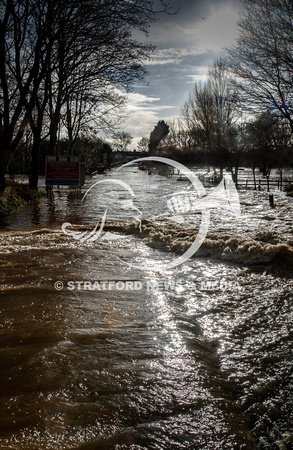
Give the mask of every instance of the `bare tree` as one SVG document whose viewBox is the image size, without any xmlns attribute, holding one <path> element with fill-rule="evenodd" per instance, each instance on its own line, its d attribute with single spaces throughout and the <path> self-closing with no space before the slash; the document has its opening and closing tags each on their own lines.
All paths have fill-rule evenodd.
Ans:
<svg viewBox="0 0 293 450">
<path fill-rule="evenodd" d="M 188 141 L 188 137 L 183 125 L 182 124 L 182 120 L 180 119 L 174 119 L 168 124 L 169 128 L 169 131 L 167 135 L 162 139 L 161 144 L 165 147 L 169 147 L 176 148 L 181 150 L 185 150 L 188 146 L 187 141 Z"/>
<path fill-rule="evenodd" d="M 275 115 L 265 113 L 261 113 L 252 121 L 246 125 L 246 142 L 248 146 L 248 157 L 252 167 L 255 181 L 255 168 L 258 168 L 266 178 L 268 192 L 270 188 L 270 180 L 271 170 L 275 167 L 282 168 L 286 151 L 291 141 L 291 135 L 289 126 L 286 121 L 281 122 Z"/>
<path fill-rule="evenodd" d="M 137 146 L 139 151 L 142 152 L 146 152 L 144 153 L 148 152 L 149 148 L 149 139 L 145 137 L 144 137 L 138 142 Z"/>
<path fill-rule="evenodd" d="M 88 93 L 81 88 L 73 95 L 67 97 L 66 104 L 61 111 L 62 124 L 67 132 L 69 144 L 69 151 L 71 155 L 76 141 L 81 135 L 100 135 L 103 131 L 103 134 L 112 136 L 115 131 L 121 124 L 125 118 L 124 109 L 126 101 L 126 97 L 120 94 L 117 90 L 113 89 L 99 90 Z"/>
<path fill-rule="evenodd" d="M 182 111 L 182 120 L 185 125 L 186 131 L 189 137 L 189 145 L 195 149 L 202 150 L 210 154 L 210 160 L 213 159 L 216 166 L 220 167 L 221 173 L 223 168 L 229 161 L 229 153 L 234 152 L 236 143 L 235 136 L 237 129 L 236 125 L 239 118 L 236 94 L 229 81 L 226 69 L 222 61 L 217 61 L 212 67 L 209 72 L 208 78 L 205 83 L 201 82 L 196 83 L 193 91 L 184 105 Z"/>
<path fill-rule="evenodd" d="M 242 0 L 243 8 L 241 19 L 239 23 L 239 37 L 235 46 L 229 50 L 229 63 L 233 82 L 239 91 L 243 103 L 248 111 L 259 112 L 273 111 L 280 117 L 287 120 L 293 133 L 293 81 L 292 77 L 293 65 L 293 4 L 291 0 Z"/>
<path fill-rule="evenodd" d="M 50 120 L 50 150 L 53 154 L 56 149 L 57 135 L 62 116 L 62 109 L 66 108 L 70 133 L 72 129 L 72 113 L 69 109 L 75 104 L 75 111 L 83 115 L 85 105 L 109 102 L 113 107 L 115 96 L 109 94 L 115 87 L 127 91 L 134 81 L 142 80 L 146 73 L 143 63 L 153 49 L 149 43 L 137 41 L 134 36 L 135 31 L 146 33 L 150 23 L 156 20 L 159 13 L 169 11 L 165 1 L 123 2 L 119 0 L 21 0 L 0 0 L 0 49 L 1 53 L 0 70 L 0 189 L 5 185 L 5 171 L 11 155 L 19 143 L 27 126 L 33 126 L 39 139 L 43 112 L 45 108 Z M 32 155 L 33 162 L 37 157 L 37 143 Z M 116 95 L 119 105 L 122 100 Z"/>
<path fill-rule="evenodd" d="M 1 100 L 0 109 L 0 190 L 5 186 L 5 171 L 11 155 L 21 141 L 24 131 L 29 124 L 33 110 L 36 104 L 36 100 L 39 88 L 46 74 L 50 69 L 51 58 L 54 39 L 58 39 L 54 27 L 54 16 L 57 12 L 59 5 L 53 1 L 35 2 L 31 0 L 22 0 L 18 1 L 8 0 L 0 0 L 0 50 L 1 54 L 0 63 L 0 96 Z"/>
<path fill-rule="evenodd" d="M 127 151 L 127 147 L 131 144 L 133 138 L 132 137 L 130 133 L 124 132 L 119 132 L 114 135 L 115 140 L 113 146 L 119 151 Z"/>
<path fill-rule="evenodd" d="M 134 32 L 139 31 L 147 34 L 149 24 L 156 20 L 160 13 L 170 13 L 169 2 L 149 0 L 143 2 L 122 2 L 118 0 L 86 0 L 75 4 L 74 10 L 63 11 L 59 18 L 60 38 L 56 45 L 56 53 L 57 57 L 56 70 L 52 75 L 51 90 L 49 107 L 50 121 L 50 152 L 54 154 L 56 150 L 58 129 L 62 116 L 62 109 L 66 108 L 66 125 L 71 141 L 73 129 L 71 121 L 74 116 L 75 132 L 85 122 L 86 110 L 96 117 L 92 127 L 97 126 L 97 118 L 99 126 L 111 128 L 115 122 L 117 128 L 117 120 L 109 120 L 109 112 L 114 117 L 114 107 L 120 108 L 124 101 L 123 92 L 127 92 L 135 81 L 142 81 L 146 74 L 144 62 L 155 48 L 147 42 L 140 42 L 134 38 Z"/>
</svg>

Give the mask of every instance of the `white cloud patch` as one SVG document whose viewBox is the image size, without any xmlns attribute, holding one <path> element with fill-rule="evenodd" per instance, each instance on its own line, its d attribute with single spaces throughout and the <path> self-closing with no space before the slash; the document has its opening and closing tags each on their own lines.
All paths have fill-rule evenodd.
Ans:
<svg viewBox="0 0 293 450">
<path fill-rule="evenodd" d="M 127 95 L 128 101 L 126 108 L 128 114 L 146 113 L 146 110 L 150 114 L 156 115 L 157 111 L 161 111 L 163 109 L 168 109 L 172 107 L 168 105 L 160 105 L 155 103 L 158 102 L 162 99 L 155 97 L 150 97 L 146 95 L 139 93 L 131 93 Z"/>
<path fill-rule="evenodd" d="M 200 48 L 192 47 L 186 48 L 173 48 L 156 50 L 151 59 L 146 62 L 146 66 L 156 65 L 169 64 L 180 64 L 181 61 L 187 57 L 204 53 Z"/>
<path fill-rule="evenodd" d="M 143 137 L 149 137 L 150 133 L 158 121 L 162 119 L 161 115 L 163 110 L 164 111 L 173 107 L 166 105 L 157 104 L 161 99 L 157 97 L 152 97 L 139 93 L 130 93 L 128 96 L 128 103 L 126 109 L 127 109 L 128 117 L 124 123 L 123 127 L 125 131 L 130 132 L 134 139 L 131 146 L 132 148 L 136 147 L 138 141 Z"/>
<path fill-rule="evenodd" d="M 135 111 L 140 110 L 143 108 L 147 108 L 152 107 L 149 105 L 153 105 L 153 103 L 157 102 L 161 99 L 160 98 L 147 96 L 143 94 L 139 93 L 129 93 L 127 96 L 128 100 L 127 109 L 129 111 Z"/>
<path fill-rule="evenodd" d="M 209 68 L 205 66 L 203 67 L 197 67 L 196 69 L 197 73 L 195 74 L 191 74 L 185 75 L 186 80 L 185 83 L 194 85 L 197 82 L 206 82 L 208 77 L 208 72 Z"/>
</svg>

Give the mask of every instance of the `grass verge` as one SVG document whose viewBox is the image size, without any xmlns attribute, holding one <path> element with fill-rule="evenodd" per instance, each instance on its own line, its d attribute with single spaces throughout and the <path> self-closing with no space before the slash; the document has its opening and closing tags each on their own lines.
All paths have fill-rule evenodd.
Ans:
<svg viewBox="0 0 293 450">
<path fill-rule="evenodd" d="M 6 216 L 16 211 L 27 202 L 40 198 L 42 198 L 45 194 L 38 190 L 32 189 L 27 185 L 10 181 L 8 181 L 4 191 L 0 193 L 0 217 Z"/>
</svg>

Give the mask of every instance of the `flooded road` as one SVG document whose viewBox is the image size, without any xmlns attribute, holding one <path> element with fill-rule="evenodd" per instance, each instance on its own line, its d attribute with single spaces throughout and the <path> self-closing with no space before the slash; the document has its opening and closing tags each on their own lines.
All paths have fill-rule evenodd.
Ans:
<svg viewBox="0 0 293 450">
<path fill-rule="evenodd" d="M 173 194 L 196 195 L 189 184 L 157 175 L 150 176 L 131 166 L 123 171 L 112 171 L 87 182 L 82 194 L 97 180 L 106 180 L 90 190 L 84 200 L 67 189 L 55 190 L 53 198 L 40 200 L 1 222 L 1 253 L 0 338 L 1 370 L 0 449 L 183 449 L 291 449 L 293 444 L 292 271 L 292 201 L 279 191 L 274 191 L 276 208 L 270 209 L 266 192 L 240 191 L 241 217 L 235 217 L 230 210 L 213 209 L 207 238 L 194 257 L 172 269 L 160 271 L 154 270 L 156 264 L 173 261 L 191 245 L 200 222 L 200 214 L 184 215 L 183 223 L 168 216 L 167 202 Z M 82 242 L 62 233 L 62 224 L 67 221 L 78 232 L 92 229 L 101 219 L 106 209 L 107 219 L 103 233 L 112 233 L 109 239 Z M 117 179 L 129 184 L 136 195 L 129 204 L 129 192 L 112 182 Z"/>
</svg>

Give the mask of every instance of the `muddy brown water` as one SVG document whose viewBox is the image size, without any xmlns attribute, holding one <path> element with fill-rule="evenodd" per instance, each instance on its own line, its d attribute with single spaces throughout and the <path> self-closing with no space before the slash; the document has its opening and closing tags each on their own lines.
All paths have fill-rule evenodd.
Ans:
<svg viewBox="0 0 293 450">
<path fill-rule="evenodd" d="M 161 272 L 153 270 L 155 263 L 173 260 L 190 240 L 190 221 L 183 224 L 154 221 L 151 216 L 162 212 L 167 195 L 190 188 L 165 178 L 140 173 L 136 168 L 129 168 L 123 176 L 137 194 L 134 204 L 149 221 L 148 234 L 130 233 L 127 224 L 137 213 L 121 207 L 118 201 L 128 199 L 124 191 L 117 192 L 105 183 L 85 201 L 66 188 L 54 191 L 54 198 L 38 200 L 1 222 L 1 248 L 0 343 L 1 369 L 0 448 L 7 449 L 243 449 L 292 448 L 293 381 L 292 358 L 292 204 L 283 193 L 274 193 L 279 206 L 274 212 L 269 208 L 265 193 L 241 192 L 242 216 L 239 220 L 227 214 L 212 213 L 209 240 L 197 255 L 175 268 Z M 90 230 L 106 210 L 118 239 L 80 242 L 62 233 L 62 223 L 67 222 Z M 111 172 L 102 179 L 117 179 L 117 173 Z M 134 260 L 141 268 L 130 266 Z M 89 180 L 83 192 L 94 182 Z"/>
</svg>

